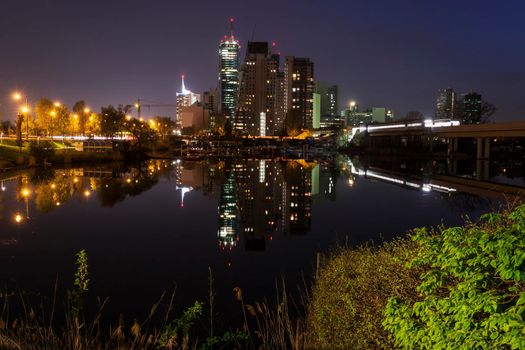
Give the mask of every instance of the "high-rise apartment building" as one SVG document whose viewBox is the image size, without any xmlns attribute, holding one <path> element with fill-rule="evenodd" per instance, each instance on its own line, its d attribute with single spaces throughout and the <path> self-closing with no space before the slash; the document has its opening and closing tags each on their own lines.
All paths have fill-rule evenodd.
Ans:
<svg viewBox="0 0 525 350">
<path fill-rule="evenodd" d="M 292 56 L 287 56 L 285 62 L 284 70 L 285 78 L 285 104 L 288 118 L 287 127 L 298 129 L 312 129 L 313 125 L 313 104 L 314 82 L 314 64 L 307 58 L 299 58 Z"/>
<path fill-rule="evenodd" d="M 278 131 L 282 116 L 278 106 L 282 98 L 278 88 L 282 85 L 279 73 L 279 55 L 271 54 L 267 42 L 248 42 L 245 61 L 241 70 L 239 89 L 239 98 L 237 110 L 235 118 L 234 127 L 237 131 L 243 134 L 255 136 L 265 136 L 274 135 Z"/>
<path fill-rule="evenodd" d="M 457 99 L 456 101 L 456 94 L 454 90 L 450 88 L 439 90 L 438 96 L 436 100 L 436 110 L 435 115 L 436 119 L 451 119 L 455 117 Z"/>
<path fill-rule="evenodd" d="M 240 45 L 233 33 L 233 19 L 230 19 L 230 33 L 221 40 L 219 47 L 219 79 L 220 101 L 220 108 L 222 113 L 229 118 L 233 118 L 237 107 L 237 101 L 239 81 L 239 65 Z"/>
</svg>

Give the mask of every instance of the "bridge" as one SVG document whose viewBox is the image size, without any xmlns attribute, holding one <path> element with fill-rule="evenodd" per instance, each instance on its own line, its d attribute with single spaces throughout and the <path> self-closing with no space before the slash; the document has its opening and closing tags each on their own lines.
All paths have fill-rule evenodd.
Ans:
<svg viewBox="0 0 525 350">
<path fill-rule="evenodd" d="M 379 124 L 372 124 L 364 126 L 360 126 L 352 129 L 352 136 L 358 132 L 365 133 L 372 139 L 382 137 L 418 137 L 422 139 L 426 139 L 428 147 L 432 150 L 435 139 L 443 139 L 447 141 L 447 155 L 457 152 L 458 148 L 458 139 L 463 138 L 470 138 L 476 140 L 476 146 L 477 150 L 476 155 L 476 159 L 488 159 L 490 156 L 490 151 L 491 139 L 506 138 L 525 138 L 525 121 L 519 121 L 487 124 L 461 125 L 459 121 L 455 120 L 426 120 L 424 121 L 407 121 Z"/>
</svg>

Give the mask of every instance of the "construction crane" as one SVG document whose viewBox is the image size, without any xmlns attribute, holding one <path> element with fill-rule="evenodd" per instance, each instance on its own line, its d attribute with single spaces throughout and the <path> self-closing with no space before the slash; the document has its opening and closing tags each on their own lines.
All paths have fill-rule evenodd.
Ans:
<svg viewBox="0 0 525 350">
<path fill-rule="evenodd" d="M 165 107 L 163 108 L 175 107 L 176 109 L 177 105 L 175 104 L 163 103 L 159 103 L 150 101 L 146 101 L 142 99 L 138 98 L 133 106 L 137 111 L 138 118 L 140 119 L 141 117 L 141 111 L 143 107 L 148 107 L 148 112 L 151 107 Z M 126 108 L 129 107 L 131 108 L 131 105 L 127 105 Z"/>
</svg>

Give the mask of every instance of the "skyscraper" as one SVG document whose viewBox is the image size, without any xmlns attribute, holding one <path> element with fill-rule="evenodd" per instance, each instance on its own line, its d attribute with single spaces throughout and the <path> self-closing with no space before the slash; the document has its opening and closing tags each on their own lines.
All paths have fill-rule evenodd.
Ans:
<svg viewBox="0 0 525 350">
<path fill-rule="evenodd" d="M 462 95 L 461 108 L 461 114 L 462 122 L 466 124 L 475 124 L 481 122 L 481 114 L 482 96 L 475 92 L 470 92 Z"/>
<path fill-rule="evenodd" d="M 267 136 L 275 134 L 279 126 L 276 122 L 279 114 L 278 104 L 281 99 L 278 89 L 281 86 L 279 78 L 279 55 L 271 54 L 267 42 L 248 42 L 245 61 L 242 67 L 240 79 L 238 108 L 236 114 L 234 126 L 237 131 L 247 135 L 258 136 Z"/>
<path fill-rule="evenodd" d="M 455 117 L 456 107 L 456 94 L 454 90 L 450 88 L 439 90 L 438 96 L 436 100 L 436 111 L 435 115 L 436 119 L 451 119 Z"/>
<path fill-rule="evenodd" d="M 194 93 L 189 90 L 187 90 L 185 86 L 184 75 L 182 75 L 182 83 L 181 92 L 176 94 L 176 122 L 178 127 L 180 128 L 182 124 L 182 111 L 183 107 L 188 107 L 192 105 L 196 102 L 200 102 L 200 95 Z"/>
<path fill-rule="evenodd" d="M 239 78 L 239 62 L 240 46 L 233 33 L 233 19 L 230 19 L 230 33 L 221 40 L 219 47 L 219 76 L 220 104 L 221 112 L 229 118 L 233 117 L 237 107 L 237 101 Z"/>
<path fill-rule="evenodd" d="M 313 103 L 314 81 L 314 64 L 307 58 L 299 58 L 292 56 L 287 56 L 285 62 L 284 70 L 285 76 L 285 104 L 287 112 L 287 127 L 293 129 L 312 129 L 313 125 Z"/>
</svg>

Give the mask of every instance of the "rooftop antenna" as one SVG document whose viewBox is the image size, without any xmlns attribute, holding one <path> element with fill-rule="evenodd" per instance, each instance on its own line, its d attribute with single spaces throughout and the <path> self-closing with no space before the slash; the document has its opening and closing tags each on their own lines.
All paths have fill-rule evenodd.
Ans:
<svg viewBox="0 0 525 350">
<path fill-rule="evenodd" d="M 181 75 L 182 83 L 182 87 L 181 94 L 185 94 L 183 95 L 187 94 L 187 89 L 186 91 L 184 79 L 185 78 L 184 74 Z"/>
<path fill-rule="evenodd" d="M 233 17 L 231 18 L 230 19 L 230 37 L 233 37 L 234 24 L 234 20 L 235 21 Z"/>
</svg>

